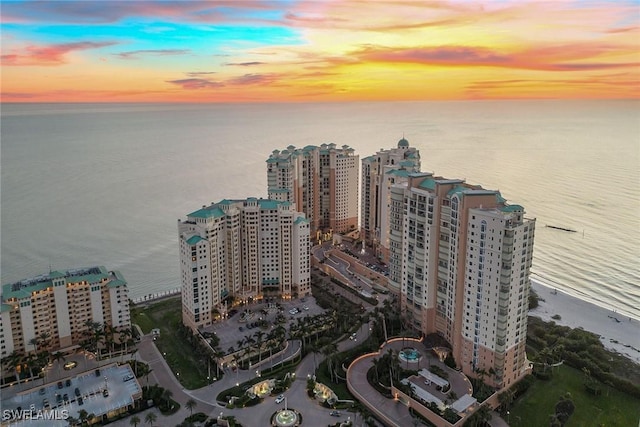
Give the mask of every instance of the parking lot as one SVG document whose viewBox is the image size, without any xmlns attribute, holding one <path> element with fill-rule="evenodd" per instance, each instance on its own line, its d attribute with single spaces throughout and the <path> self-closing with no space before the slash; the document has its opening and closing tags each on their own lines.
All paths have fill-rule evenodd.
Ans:
<svg viewBox="0 0 640 427">
<path fill-rule="evenodd" d="M 141 396 L 141 388 L 128 364 L 120 366 L 113 364 L 97 369 L 93 369 L 72 377 L 49 383 L 17 394 L 7 399 L 2 399 L 3 418 L 6 410 L 29 411 L 34 415 L 49 416 L 56 418 L 63 418 L 67 415 L 77 419 L 81 410 L 85 410 L 89 414 L 93 413 L 97 417 L 133 404 L 134 399 Z M 21 426 L 43 426 L 43 419 L 25 419 L 17 421 L 3 420 L 2 425 Z M 68 426 L 69 422 L 64 419 L 47 419 L 46 423 L 50 426 Z"/>
<path fill-rule="evenodd" d="M 239 349 L 238 342 L 255 335 L 259 331 L 267 333 L 276 327 L 275 321 L 278 314 L 283 315 L 286 321 L 282 324 L 288 331 L 290 323 L 301 317 L 312 316 L 324 313 L 323 309 L 318 306 L 311 295 L 304 298 L 278 302 L 283 310 L 278 310 L 273 303 L 269 304 L 265 303 L 253 304 L 235 308 L 236 312 L 228 318 L 204 329 L 204 332 L 215 333 L 220 341 L 219 347 L 224 353 L 228 353 L 229 348 Z M 263 327 L 257 325 L 263 321 L 267 323 Z"/>
</svg>

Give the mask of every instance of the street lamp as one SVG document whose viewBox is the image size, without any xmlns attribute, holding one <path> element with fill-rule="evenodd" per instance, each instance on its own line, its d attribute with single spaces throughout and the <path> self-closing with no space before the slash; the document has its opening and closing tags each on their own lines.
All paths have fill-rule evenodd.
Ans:
<svg viewBox="0 0 640 427">
<path fill-rule="evenodd" d="M 507 416 L 508 418 L 507 423 L 510 424 L 510 413 L 511 412 L 507 411 Z"/>
</svg>

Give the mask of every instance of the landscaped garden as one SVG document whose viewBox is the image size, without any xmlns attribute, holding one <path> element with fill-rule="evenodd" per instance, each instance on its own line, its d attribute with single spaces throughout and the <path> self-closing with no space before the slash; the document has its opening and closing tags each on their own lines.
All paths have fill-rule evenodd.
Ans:
<svg viewBox="0 0 640 427">
<path fill-rule="evenodd" d="M 505 420 L 510 421 L 512 426 L 551 425 L 551 418 L 556 412 L 555 407 L 562 397 L 569 396 L 575 407 L 572 414 L 568 417 L 567 427 L 578 426 L 630 426 L 637 425 L 640 415 L 640 399 L 634 397 L 605 385 L 601 385 L 602 391 L 599 396 L 589 393 L 585 387 L 586 378 L 584 373 L 568 366 L 563 365 L 552 369 L 553 373 L 548 380 L 536 380 L 520 399 L 510 408 L 508 416 L 504 416 Z"/>
<path fill-rule="evenodd" d="M 132 308 L 132 322 L 140 326 L 145 334 L 156 328 L 160 330 L 160 334 L 157 338 L 156 344 L 179 381 L 186 389 L 196 389 L 207 385 L 209 373 L 216 374 L 216 362 L 212 355 L 202 348 L 198 338 L 193 336 L 190 331 L 183 326 L 181 320 L 181 305 L 179 299 L 172 298 L 146 306 Z"/>
</svg>

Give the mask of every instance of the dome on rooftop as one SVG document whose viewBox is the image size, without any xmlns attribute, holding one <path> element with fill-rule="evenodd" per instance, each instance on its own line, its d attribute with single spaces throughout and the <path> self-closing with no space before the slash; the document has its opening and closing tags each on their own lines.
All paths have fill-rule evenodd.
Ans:
<svg viewBox="0 0 640 427">
<path fill-rule="evenodd" d="M 398 148 L 405 147 L 409 147 L 409 142 L 403 137 L 398 143 Z"/>
</svg>

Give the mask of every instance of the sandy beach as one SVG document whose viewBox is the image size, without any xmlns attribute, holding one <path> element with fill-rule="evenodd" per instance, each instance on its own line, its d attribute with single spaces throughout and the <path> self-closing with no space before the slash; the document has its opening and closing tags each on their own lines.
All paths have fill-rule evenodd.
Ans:
<svg viewBox="0 0 640 427">
<path fill-rule="evenodd" d="M 532 287 L 539 296 L 539 305 L 535 310 L 530 310 L 529 314 L 547 321 L 553 321 L 559 324 L 574 328 L 579 327 L 599 335 L 602 343 L 606 348 L 617 352 L 640 364 L 640 321 L 596 305 L 572 296 L 538 282 L 532 280 Z M 551 318 L 555 315 L 561 315 L 560 320 Z"/>
</svg>

